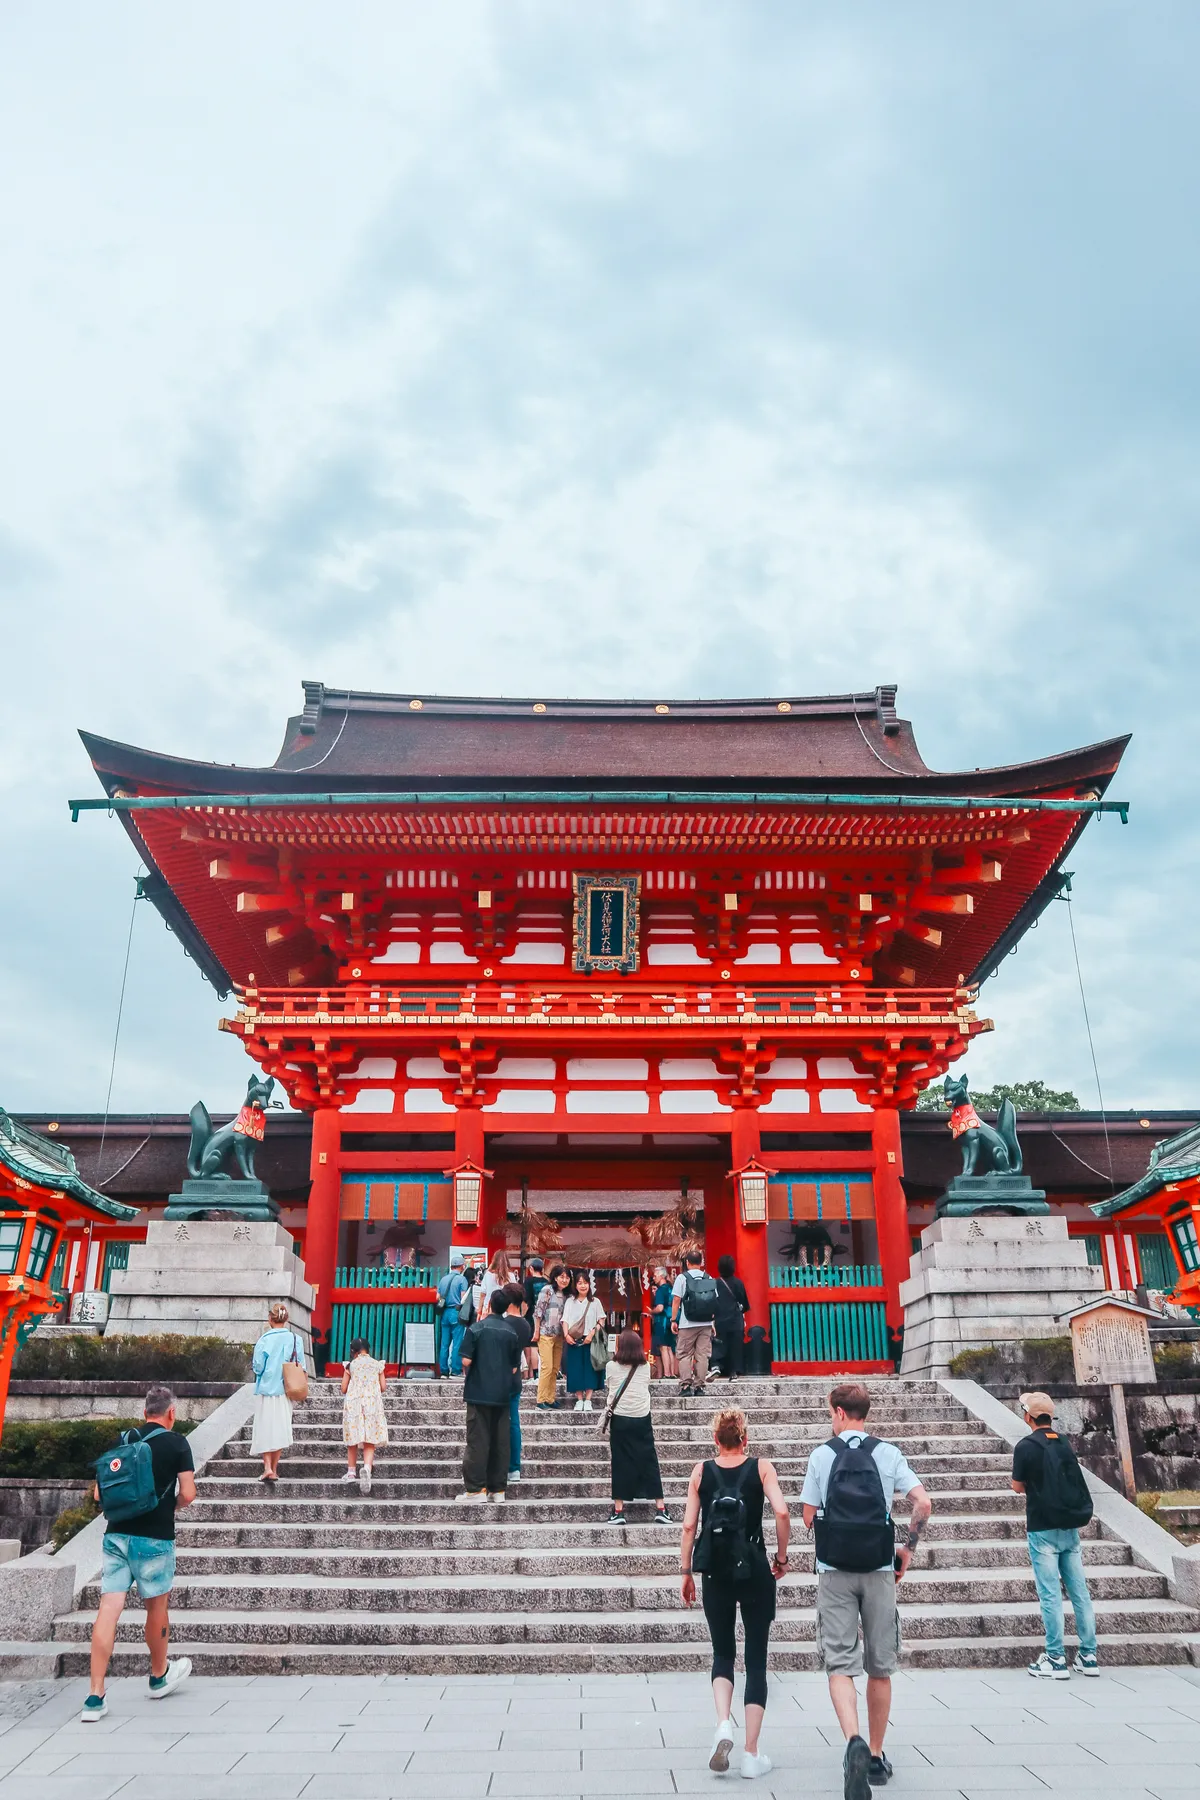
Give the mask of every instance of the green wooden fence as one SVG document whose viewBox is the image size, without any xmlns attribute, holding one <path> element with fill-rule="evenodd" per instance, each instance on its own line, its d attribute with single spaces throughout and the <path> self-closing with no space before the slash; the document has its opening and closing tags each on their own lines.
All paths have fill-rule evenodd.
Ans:
<svg viewBox="0 0 1200 1800">
<path fill-rule="evenodd" d="M 338 1267 L 335 1272 L 335 1287 L 357 1289 L 378 1289 L 435 1287 L 442 1276 L 449 1270 L 441 1266 L 401 1266 L 373 1265 L 360 1267 L 346 1266 Z"/>
<path fill-rule="evenodd" d="M 878 1265 L 842 1266 L 788 1265 L 769 1266 L 769 1285 L 773 1288 L 861 1288 L 880 1287 L 884 1286 L 882 1268 Z"/>
<path fill-rule="evenodd" d="M 434 1323 L 435 1311 L 433 1303 L 357 1302 L 333 1305 L 329 1362 L 344 1363 L 351 1343 L 357 1336 L 368 1340 L 372 1356 L 381 1361 L 397 1363 L 403 1360 L 403 1333 L 406 1323 Z"/>
<path fill-rule="evenodd" d="M 832 1302 L 774 1303 L 770 1306 L 772 1355 L 775 1363 L 800 1362 L 837 1364 L 889 1360 L 884 1302 Z"/>
</svg>

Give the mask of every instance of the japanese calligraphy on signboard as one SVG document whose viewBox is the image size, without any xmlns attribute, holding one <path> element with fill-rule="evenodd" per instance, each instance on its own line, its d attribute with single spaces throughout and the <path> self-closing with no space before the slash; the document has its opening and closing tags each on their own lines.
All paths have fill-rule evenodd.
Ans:
<svg viewBox="0 0 1200 1800">
<path fill-rule="evenodd" d="M 575 897 L 573 969 L 588 974 L 604 972 L 635 973 L 639 965 L 639 901 L 641 877 L 634 875 L 574 875 L 573 880 Z"/>
<path fill-rule="evenodd" d="M 1157 1379 L 1150 1344 L 1147 1319 L 1142 1312 L 1111 1302 L 1099 1301 L 1070 1318 L 1076 1380 L 1081 1384 L 1153 1383 Z"/>
</svg>

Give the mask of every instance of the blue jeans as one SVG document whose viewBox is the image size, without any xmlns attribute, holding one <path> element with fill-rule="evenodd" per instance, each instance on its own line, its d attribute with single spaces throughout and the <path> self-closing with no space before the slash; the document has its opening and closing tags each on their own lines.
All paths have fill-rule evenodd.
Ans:
<svg viewBox="0 0 1200 1800">
<path fill-rule="evenodd" d="M 1095 1655 L 1097 1648 L 1095 1615 L 1085 1578 L 1078 1531 L 1074 1529 L 1052 1529 L 1027 1532 L 1029 1552 L 1045 1629 L 1047 1654 L 1056 1661 L 1064 1657 L 1064 1612 L 1062 1590 L 1064 1585 L 1073 1610 L 1080 1650 Z"/>
<path fill-rule="evenodd" d="M 443 1375 L 462 1375 L 461 1350 L 466 1326 L 459 1321 L 457 1310 L 447 1310 L 443 1312 L 441 1329 L 439 1366 Z"/>
<path fill-rule="evenodd" d="M 519 1408 L 520 1404 L 520 1393 L 512 1395 L 509 1404 L 509 1474 L 521 1471 L 522 1439 Z"/>
</svg>

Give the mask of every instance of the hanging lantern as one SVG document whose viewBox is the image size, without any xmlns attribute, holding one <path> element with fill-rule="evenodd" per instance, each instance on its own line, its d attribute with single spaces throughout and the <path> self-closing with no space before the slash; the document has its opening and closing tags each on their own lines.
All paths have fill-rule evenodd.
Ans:
<svg viewBox="0 0 1200 1800">
<path fill-rule="evenodd" d="M 479 1225 L 481 1216 L 483 1179 L 492 1173 L 469 1160 L 444 1173 L 452 1177 L 454 1190 L 454 1222 L 456 1226 L 474 1227 Z"/>
<path fill-rule="evenodd" d="M 767 1221 L 768 1178 L 777 1171 L 767 1168 L 752 1158 L 740 1169 L 731 1172 L 736 1183 L 741 1221 L 746 1226 L 765 1225 Z"/>
</svg>

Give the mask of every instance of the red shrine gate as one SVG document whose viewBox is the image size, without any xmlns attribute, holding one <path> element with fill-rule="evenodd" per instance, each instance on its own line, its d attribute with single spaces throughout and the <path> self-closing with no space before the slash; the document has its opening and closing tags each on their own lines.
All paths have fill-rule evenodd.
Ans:
<svg viewBox="0 0 1200 1800">
<path fill-rule="evenodd" d="M 635 1259 L 629 1220 L 669 1211 L 684 1190 L 699 1209 L 708 1258 L 730 1251 L 752 1297 L 751 1322 L 770 1327 L 776 1368 L 884 1369 L 909 1252 L 897 1115 L 989 1025 L 974 1013 L 975 988 L 1059 889 L 1056 871 L 1115 770 L 1125 739 L 1015 768 L 939 776 L 926 768 L 889 689 L 824 699 L 675 703 L 463 700 L 334 692 L 312 683 L 272 769 L 194 764 L 85 736 L 101 780 L 150 868 L 149 894 L 215 986 L 238 991 L 237 1016 L 221 1023 L 314 1119 L 312 1181 L 303 1245 L 320 1323 L 334 1326 L 334 1360 L 356 1326 L 396 1360 L 404 1321 L 429 1317 L 432 1281 L 454 1245 L 485 1254 L 519 1232 L 522 1203 L 557 1219 L 565 1244 Z"/>
</svg>

